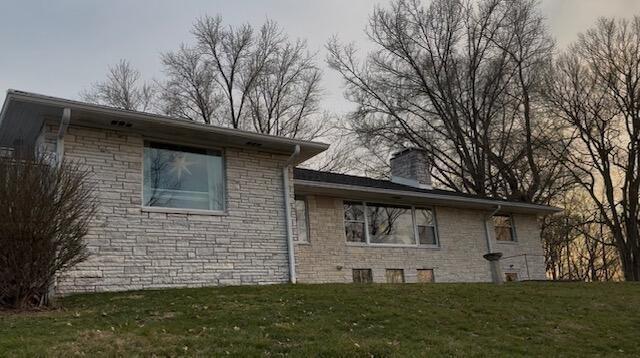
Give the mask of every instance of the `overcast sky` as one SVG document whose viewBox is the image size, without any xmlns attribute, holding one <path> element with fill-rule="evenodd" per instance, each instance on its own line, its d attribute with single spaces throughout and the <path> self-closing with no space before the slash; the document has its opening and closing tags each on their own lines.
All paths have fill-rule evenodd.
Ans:
<svg viewBox="0 0 640 358">
<path fill-rule="evenodd" d="M 141 0 L 112 0 L 106 1 L 74 0 L 3 0 L 0 4 L 0 94 L 11 88 L 68 98 L 78 98 L 79 91 L 95 81 L 104 78 L 107 66 L 123 58 L 130 60 L 147 79 L 163 77 L 158 54 L 176 48 L 179 43 L 191 41 L 189 31 L 196 16 L 221 14 L 228 24 L 248 23 L 259 25 L 267 18 L 276 20 L 291 37 L 307 38 L 310 49 L 319 51 L 319 61 L 325 66 L 324 45 L 329 37 L 335 34 L 345 41 L 353 41 L 366 48 L 367 44 L 363 32 L 369 15 L 376 4 L 386 4 L 388 0 Z M 548 19 L 549 28 L 561 47 L 574 40 L 577 34 L 590 27 L 599 16 L 629 16 L 640 13 L 640 0 L 542 0 L 542 9 Z M 349 108 L 342 96 L 341 81 L 337 75 L 326 68 L 323 85 L 326 93 L 325 105 L 328 110 L 339 112 Z"/>
</svg>

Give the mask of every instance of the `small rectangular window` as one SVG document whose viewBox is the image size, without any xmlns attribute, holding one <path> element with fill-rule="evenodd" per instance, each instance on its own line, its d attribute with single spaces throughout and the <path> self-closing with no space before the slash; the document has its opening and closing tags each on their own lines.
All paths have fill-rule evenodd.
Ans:
<svg viewBox="0 0 640 358">
<path fill-rule="evenodd" d="M 218 151 L 186 147 L 183 146 L 146 142 L 144 147 L 143 192 L 143 206 L 156 207 L 224 211 L 224 178 L 222 152 Z"/>
<path fill-rule="evenodd" d="M 432 210 L 428 209 L 420 208 L 416 208 L 415 211 L 417 234 L 418 232 L 419 243 L 422 245 L 438 245 L 437 238 L 436 228 L 434 216 Z"/>
<path fill-rule="evenodd" d="M 434 274 L 433 269 L 418 269 L 417 272 L 417 282 L 420 283 L 430 283 L 434 282 Z"/>
<path fill-rule="evenodd" d="M 388 283 L 404 283 L 405 281 L 404 274 L 404 270 L 402 269 L 386 269 L 385 275 L 387 284 Z"/>
<path fill-rule="evenodd" d="M 515 241 L 515 237 L 513 228 L 512 217 L 509 215 L 494 215 L 493 219 L 495 234 L 495 239 L 498 241 Z"/>
<path fill-rule="evenodd" d="M 508 272 L 510 273 L 505 273 L 505 281 L 507 282 L 511 282 L 518 281 L 518 274 L 513 272 Z"/>
<path fill-rule="evenodd" d="M 346 238 L 348 242 L 366 242 L 364 210 L 363 204 L 359 202 L 344 202 L 344 217 Z"/>
<path fill-rule="evenodd" d="M 308 212 L 307 209 L 307 202 L 304 197 L 296 197 L 295 200 L 296 220 L 297 226 L 297 233 L 298 233 L 296 241 L 301 242 L 308 242 L 309 240 Z"/>
<path fill-rule="evenodd" d="M 366 208 L 367 212 L 368 227 L 371 243 L 385 244 L 415 245 L 415 240 L 411 207 L 405 207 L 382 204 L 367 204 Z"/>
<path fill-rule="evenodd" d="M 371 283 L 373 282 L 372 275 L 372 270 L 370 269 L 353 269 L 353 282 L 356 283 Z"/>
</svg>

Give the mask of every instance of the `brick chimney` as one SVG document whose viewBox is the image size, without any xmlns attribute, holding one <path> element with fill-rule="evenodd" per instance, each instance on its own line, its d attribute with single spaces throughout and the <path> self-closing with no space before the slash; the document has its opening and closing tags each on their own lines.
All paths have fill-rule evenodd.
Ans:
<svg viewBox="0 0 640 358">
<path fill-rule="evenodd" d="M 415 148 L 408 148 L 394 154 L 390 160 L 391 172 L 391 181 L 395 183 L 407 185 L 419 188 L 428 189 L 432 188 L 431 176 L 430 171 L 430 167 L 426 153 L 423 150 Z"/>
</svg>

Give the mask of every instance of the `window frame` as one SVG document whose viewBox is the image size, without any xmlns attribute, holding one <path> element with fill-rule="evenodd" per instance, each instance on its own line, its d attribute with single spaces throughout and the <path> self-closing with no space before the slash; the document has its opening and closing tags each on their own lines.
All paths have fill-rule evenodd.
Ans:
<svg viewBox="0 0 640 358">
<path fill-rule="evenodd" d="M 516 230 L 516 226 L 513 214 L 496 214 L 492 216 L 492 222 L 494 233 L 494 238 L 493 238 L 496 243 L 503 244 L 514 244 L 518 242 L 517 234 Z M 508 217 L 510 222 L 511 226 L 510 225 L 511 240 L 498 240 L 498 234 L 497 236 L 495 221 L 493 221 L 494 216 L 495 217 Z"/>
<path fill-rule="evenodd" d="M 423 248 L 440 249 L 440 242 L 436 210 L 435 206 L 421 205 L 405 205 L 393 203 L 360 201 L 358 200 L 347 200 L 345 199 L 342 206 L 344 211 L 344 202 L 358 203 L 362 205 L 364 213 L 365 242 L 348 241 L 346 237 L 346 231 L 344 234 L 344 240 L 347 245 L 358 246 L 389 247 L 406 247 Z M 415 244 L 378 243 L 371 242 L 370 238 L 367 208 L 369 204 L 373 206 L 377 204 L 396 205 L 400 207 L 411 208 L 411 213 Z M 421 244 L 418 235 L 418 228 L 416 224 L 416 209 L 423 209 L 430 210 L 433 216 L 433 224 L 436 244 Z M 347 222 L 343 211 L 343 232 Z"/>
<path fill-rule="evenodd" d="M 225 148 L 221 147 L 200 145 L 196 144 L 189 144 L 177 141 L 167 141 L 167 140 L 143 137 L 143 147 L 141 153 L 141 179 L 140 206 L 141 212 L 157 213 L 180 214 L 200 215 L 209 216 L 224 216 L 228 214 L 227 170 L 226 153 Z M 146 206 L 144 202 L 145 166 L 145 148 L 154 143 L 159 145 L 178 146 L 209 151 L 216 151 L 220 153 L 222 172 L 222 193 L 223 197 L 221 210 L 192 209 L 190 208 L 176 208 L 160 206 Z"/>
<path fill-rule="evenodd" d="M 303 201 L 305 209 L 306 233 L 306 240 L 300 240 L 300 229 L 296 221 L 297 238 L 294 242 L 297 244 L 310 244 L 310 229 L 309 210 L 309 206 L 308 201 L 306 196 L 298 195 L 294 195 L 294 206 L 296 205 L 296 201 Z M 297 206 L 296 208 L 296 220 L 298 220 Z"/>
<path fill-rule="evenodd" d="M 343 231 L 346 243 L 353 245 L 363 245 L 368 244 L 369 240 L 368 233 L 368 227 L 367 229 L 368 222 L 367 218 L 366 209 L 364 202 L 359 201 L 343 200 L 343 206 L 342 204 L 343 211 L 342 215 L 343 221 Z M 346 230 L 345 230 L 347 222 L 352 223 L 360 223 L 364 226 L 364 230 L 365 242 L 357 241 L 348 241 L 346 234 Z M 355 220 L 346 220 L 345 215 L 345 206 L 347 202 L 354 203 L 358 203 L 362 206 L 363 210 L 363 221 Z"/>
</svg>

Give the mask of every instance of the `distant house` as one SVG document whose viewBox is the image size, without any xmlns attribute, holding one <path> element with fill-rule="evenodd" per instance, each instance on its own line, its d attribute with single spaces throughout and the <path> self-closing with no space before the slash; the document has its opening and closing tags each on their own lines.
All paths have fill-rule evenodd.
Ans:
<svg viewBox="0 0 640 358">
<path fill-rule="evenodd" d="M 432 188 L 427 161 L 419 150 L 410 149 L 394 154 L 391 181 L 294 168 L 327 149 L 329 145 L 205 125 L 180 119 L 118 109 L 13 90 L 7 94 L 0 118 L 0 147 L 13 148 L 5 153 L 48 151 L 83 164 L 93 172 L 100 208 L 85 242 L 91 255 L 88 260 L 57 279 L 57 293 L 219 285 L 342 282 L 480 282 L 505 279 L 545 279 L 545 272 L 538 217 L 558 210 L 553 207 L 490 199 Z M 484 254 L 502 252 L 501 261 L 486 261 Z"/>
</svg>

